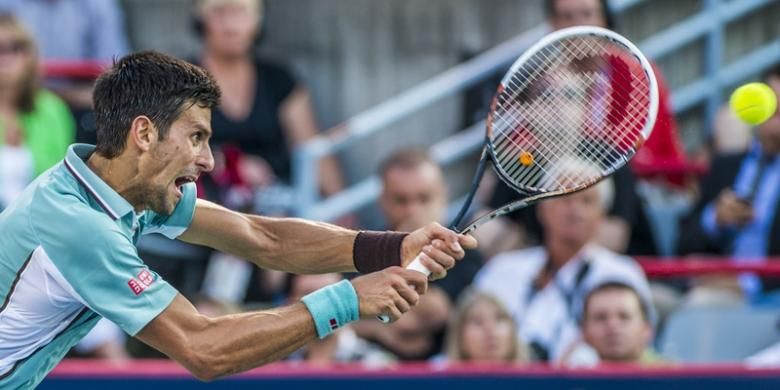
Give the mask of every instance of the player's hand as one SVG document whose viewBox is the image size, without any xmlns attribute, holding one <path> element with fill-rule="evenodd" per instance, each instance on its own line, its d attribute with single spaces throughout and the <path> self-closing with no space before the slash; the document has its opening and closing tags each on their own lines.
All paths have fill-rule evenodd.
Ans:
<svg viewBox="0 0 780 390">
<path fill-rule="evenodd" d="M 430 279 L 435 280 L 445 277 L 448 269 L 452 268 L 457 260 L 462 259 L 465 254 L 464 249 L 473 249 L 477 247 L 477 242 L 475 238 L 469 235 L 461 235 L 443 227 L 437 223 L 432 223 L 410 233 L 404 240 L 401 248 L 402 266 L 406 267 L 418 254 L 422 253 L 421 259 L 422 265 L 431 271 Z"/>
<path fill-rule="evenodd" d="M 715 204 L 716 222 L 719 226 L 742 226 L 752 221 L 754 217 L 753 209 L 750 203 L 738 198 L 734 192 L 727 188 L 721 192 L 717 199 Z"/>
<path fill-rule="evenodd" d="M 427 289 L 427 281 L 424 275 L 417 271 L 407 270 L 400 267 L 391 267 L 383 270 L 358 277 L 351 281 L 358 295 L 360 316 L 364 318 L 375 318 L 380 315 L 385 314 L 389 316 L 391 321 L 395 321 L 419 302 L 421 294 L 425 293 Z"/>
</svg>

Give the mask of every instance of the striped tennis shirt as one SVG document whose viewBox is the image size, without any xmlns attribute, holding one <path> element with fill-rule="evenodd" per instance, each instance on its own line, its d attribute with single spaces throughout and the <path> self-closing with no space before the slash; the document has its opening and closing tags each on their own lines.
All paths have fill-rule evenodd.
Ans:
<svg viewBox="0 0 780 390">
<path fill-rule="evenodd" d="M 29 185 L 20 197 L 0 214 L 0 388 L 33 388 L 95 324 L 101 316 L 114 322 L 130 335 L 135 335 L 170 304 L 178 292 L 146 266 L 139 257 L 135 245 L 142 234 L 159 233 L 173 239 L 183 233 L 192 221 L 196 197 L 194 184 L 185 185 L 181 199 L 170 216 L 164 216 L 148 211 L 137 213 L 132 206 L 89 168 L 85 162 L 95 149 L 92 145 L 76 144 L 69 147 L 66 158 Z"/>
</svg>

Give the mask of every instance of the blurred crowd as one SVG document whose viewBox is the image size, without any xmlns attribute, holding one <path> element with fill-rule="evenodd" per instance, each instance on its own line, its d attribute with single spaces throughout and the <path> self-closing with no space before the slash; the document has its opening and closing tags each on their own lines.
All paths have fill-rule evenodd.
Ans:
<svg viewBox="0 0 780 390">
<path fill-rule="evenodd" d="M 476 233 L 482 247 L 469 253 L 447 277 L 432 284 L 418 306 L 392 325 L 364 319 L 296 352 L 290 359 L 315 364 L 356 361 L 374 367 L 406 361 L 519 363 L 546 363 L 563 366 L 594 366 L 601 363 L 678 364 L 660 353 L 656 340 L 674 314 L 700 307 L 780 307 L 779 282 L 749 274 L 649 282 L 634 256 L 714 255 L 735 261 L 762 262 L 780 252 L 780 221 L 776 207 L 780 192 L 780 113 L 753 129 L 737 121 L 725 107 L 709 129 L 700 129 L 712 137 L 702 150 L 686 152 L 681 143 L 666 84 L 656 68 L 660 89 L 660 110 L 652 136 L 629 165 L 591 189 L 538 204 L 486 225 Z M 198 195 L 237 210 L 275 216 L 290 214 L 283 199 L 291 197 L 291 151 L 320 132 L 308 89 L 285 64 L 255 55 L 263 18 L 263 3 L 259 0 L 196 0 L 191 25 L 203 49 L 186 59 L 211 71 L 222 90 L 222 100 L 212 119 L 216 169 L 198 181 Z M 87 60 L 107 62 L 130 51 L 122 8 L 116 0 L 7 0 L 0 2 L 0 211 L 34 178 L 60 161 L 69 143 L 94 141 L 95 131 L 90 121 L 91 83 L 85 80 L 44 78 L 39 70 L 46 60 Z M 139 247 L 142 259 L 195 303 L 201 312 L 215 315 L 282 304 L 351 275 L 294 275 L 259 269 L 240 259 L 186 244 L 148 236 Z M 450 196 L 442 168 L 422 148 L 397 150 L 381 163 L 378 173 L 383 187 L 377 204 L 388 230 L 410 231 L 433 221 L 448 223 Z M 123 335 L 113 324 L 104 320 L 70 355 L 122 359 L 156 356 L 152 350 Z M 552 30 L 581 24 L 615 28 L 605 0 L 545 0 L 545 14 Z M 519 195 L 488 174 L 474 216 L 515 200 Z M 345 180 L 336 157 L 320 160 L 319 188 L 325 197 L 343 190 Z M 780 364 L 780 351 L 769 348 L 751 359 L 758 364 Z M 780 65 L 761 77 L 780 95 Z M 359 230 L 358 218 L 348 215 L 337 222 Z"/>
</svg>

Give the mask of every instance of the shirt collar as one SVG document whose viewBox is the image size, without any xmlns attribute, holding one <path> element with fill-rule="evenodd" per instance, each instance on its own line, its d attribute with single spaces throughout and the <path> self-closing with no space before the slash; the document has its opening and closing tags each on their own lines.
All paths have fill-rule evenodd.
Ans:
<svg viewBox="0 0 780 390">
<path fill-rule="evenodd" d="M 74 144 L 69 147 L 64 161 L 64 165 L 68 171 L 90 194 L 103 209 L 112 219 L 116 220 L 130 213 L 135 212 L 133 206 L 97 175 L 87 166 L 86 161 L 95 149 L 95 145 L 81 144 Z"/>
</svg>

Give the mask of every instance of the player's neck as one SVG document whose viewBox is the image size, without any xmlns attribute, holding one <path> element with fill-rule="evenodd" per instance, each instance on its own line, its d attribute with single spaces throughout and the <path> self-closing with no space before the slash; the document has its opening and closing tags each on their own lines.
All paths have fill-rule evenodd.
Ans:
<svg viewBox="0 0 780 390">
<path fill-rule="evenodd" d="M 140 204 L 131 194 L 135 193 L 134 189 L 138 180 L 137 167 L 133 164 L 129 163 L 125 161 L 124 155 L 111 159 L 106 158 L 94 152 L 87 161 L 87 165 L 95 174 L 132 205 L 136 211 L 140 211 L 144 209 L 144 205 Z"/>
</svg>

